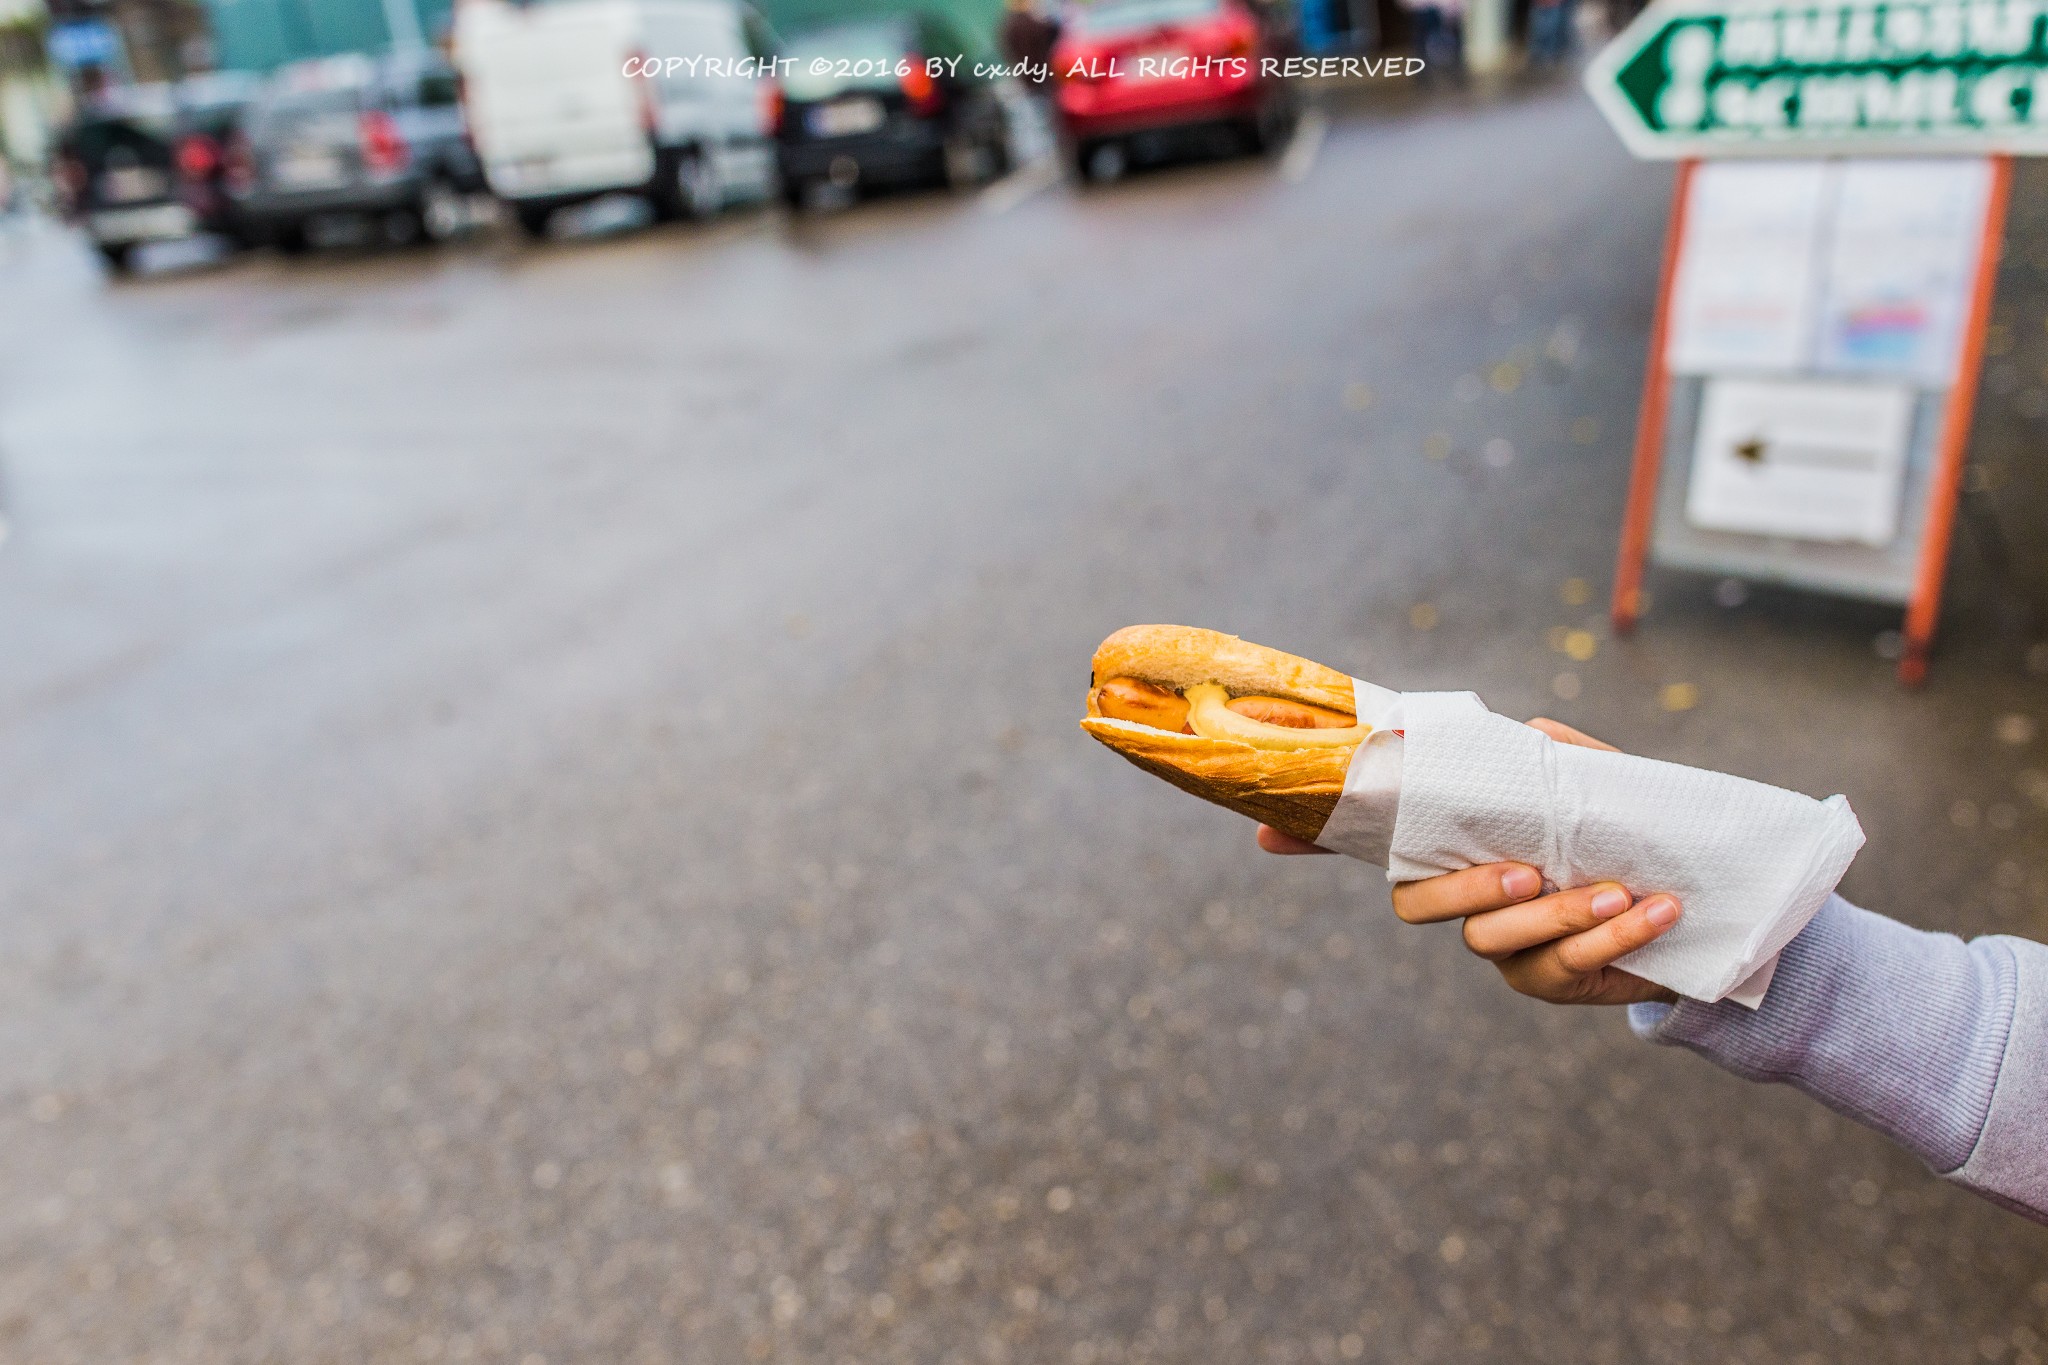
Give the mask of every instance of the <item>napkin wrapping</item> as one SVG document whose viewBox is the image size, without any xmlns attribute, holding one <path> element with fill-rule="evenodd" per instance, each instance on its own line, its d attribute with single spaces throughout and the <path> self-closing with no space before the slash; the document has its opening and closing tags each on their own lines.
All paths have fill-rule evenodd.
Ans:
<svg viewBox="0 0 2048 1365">
<path fill-rule="evenodd" d="M 1359 716 L 1382 732 L 1355 754 L 1345 791 L 1319 842 L 1375 861 L 1383 851 L 1391 881 L 1413 880 L 1490 862 L 1519 861 L 1538 867 L 1550 889 L 1614 880 L 1637 896 L 1669 891 L 1684 907 L 1680 922 L 1663 937 L 1617 962 L 1623 969 L 1697 1000 L 1760 1004 L 1779 950 L 1801 931 L 1834 889 L 1863 843 L 1863 833 L 1844 796 L 1821 800 L 1742 778 L 1639 757 L 1556 743 L 1535 729 L 1489 712 L 1472 693 L 1397 693 L 1358 681 Z"/>
</svg>

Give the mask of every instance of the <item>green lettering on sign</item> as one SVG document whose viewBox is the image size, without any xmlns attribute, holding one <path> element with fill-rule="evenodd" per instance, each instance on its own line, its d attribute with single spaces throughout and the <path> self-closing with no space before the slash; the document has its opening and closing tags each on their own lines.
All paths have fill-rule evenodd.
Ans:
<svg viewBox="0 0 2048 1365">
<path fill-rule="evenodd" d="M 1588 66 L 1586 88 L 1634 153 L 1651 158 L 1750 154 L 1815 155 L 1839 152 L 2048 152 L 2048 0 L 1965 0 L 1961 3 L 1878 3 L 1790 6 L 1675 0 L 1650 6 Z"/>
</svg>

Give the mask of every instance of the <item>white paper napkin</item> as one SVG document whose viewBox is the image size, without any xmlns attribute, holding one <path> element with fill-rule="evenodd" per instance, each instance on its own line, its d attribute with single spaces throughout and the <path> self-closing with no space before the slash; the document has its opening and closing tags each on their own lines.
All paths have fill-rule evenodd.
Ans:
<svg viewBox="0 0 2048 1365">
<path fill-rule="evenodd" d="M 1626 970 L 1695 999 L 1760 1004 L 1778 953 L 1817 912 L 1863 844 L 1862 830 L 1843 796 L 1822 801 L 1746 779 L 1649 759 L 1555 743 L 1534 729 L 1487 711 L 1472 693 L 1397 693 L 1357 683 L 1361 718 L 1405 736 L 1359 747 L 1344 794 L 1318 842 L 1375 861 L 1383 854 L 1391 880 L 1408 881 L 1483 863 L 1520 860 L 1538 868 L 1553 888 L 1616 880 L 1638 896 L 1665 890 L 1681 900 L 1683 918 L 1669 934 L 1618 962 Z M 1391 837 L 1385 831 L 1390 785 L 1395 793 Z"/>
</svg>

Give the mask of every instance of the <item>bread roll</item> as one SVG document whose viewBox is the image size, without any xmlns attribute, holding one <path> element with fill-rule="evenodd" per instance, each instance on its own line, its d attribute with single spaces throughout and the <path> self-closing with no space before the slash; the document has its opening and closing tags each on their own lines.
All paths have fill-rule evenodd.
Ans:
<svg viewBox="0 0 2048 1365">
<path fill-rule="evenodd" d="M 1335 809 L 1357 743 L 1291 748 L 1282 727 L 1258 745 L 1165 730 L 1104 715 L 1097 703 L 1099 686 L 1114 679 L 1129 678 L 1177 690 L 1209 683 L 1222 686 L 1233 696 L 1267 696 L 1291 699 L 1355 716 L 1357 707 L 1351 678 L 1323 665 L 1214 631 L 1170 625 L 1143 625 L 1121 629 L 1102 643 L 1093 659 L 1087 718 L 1080 723 L 1088 733 L 1140 767 L 1186 791 L 1312 842 Z M 1317 731 L 1304 731 L 1296 742 L 1306 745 Z"/>
</svg>

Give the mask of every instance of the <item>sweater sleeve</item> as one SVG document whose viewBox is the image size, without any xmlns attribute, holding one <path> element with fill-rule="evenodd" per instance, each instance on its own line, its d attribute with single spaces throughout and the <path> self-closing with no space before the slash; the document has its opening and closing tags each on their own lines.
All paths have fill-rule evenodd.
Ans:
<svg viewBox="0 0 2048 1365">
<path fill-rule="evenodd" d="M 1919 931 L 1833 897 L 1785 950 L 1762 1007 L 1754 1011 L 1727 1002 L 1633 1005 L 1629 1021 L 1640 1037 L 1687 1047 L 1747 1080 L 1787 1083 L 1902 1144 L 1947 1178 L 2034 1220 L 2048 1223 L 2048 947 L 2022 939 L 1995 936 L 1965 943 L 1953 936 Z"/>
</svg>

